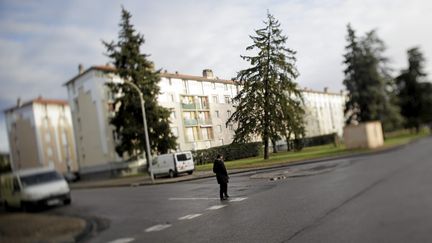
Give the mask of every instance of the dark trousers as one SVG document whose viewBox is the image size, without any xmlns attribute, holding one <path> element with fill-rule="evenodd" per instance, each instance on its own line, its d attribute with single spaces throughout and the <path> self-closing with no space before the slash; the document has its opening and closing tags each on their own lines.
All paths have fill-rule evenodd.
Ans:
<svg viewBox="0 0 432 243">
<path fill-rule="evenodd" d="M 228 184 L 226 183 L 220 183 L 220 196 L 221 200 L 224 196 L 224 194 L 227 198 L 228 196 L 227 192 L 228 186 Z"/>
</svg>

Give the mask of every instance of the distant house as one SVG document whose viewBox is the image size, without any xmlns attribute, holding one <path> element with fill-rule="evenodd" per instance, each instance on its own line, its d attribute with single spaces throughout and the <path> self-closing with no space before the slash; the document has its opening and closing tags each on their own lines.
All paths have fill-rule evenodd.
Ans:
<svg viewBox="0 0 432 243">
<path fill-rule="evenodd" d="M 40 97 L 25 103 L 21 103 L 19 99 L 17 105 L 4 111 L 6 119 L 7 132 L 10 148 L 11 165 L 13 170 L 47 166 L 52 166 L 62 173 L 78 171 L 78 166 L 75 154 L 75 143 L 73 133 L 73 129 L 70 111 L 67 101 L 61 100 L 45 99 Z"/>
</svg>

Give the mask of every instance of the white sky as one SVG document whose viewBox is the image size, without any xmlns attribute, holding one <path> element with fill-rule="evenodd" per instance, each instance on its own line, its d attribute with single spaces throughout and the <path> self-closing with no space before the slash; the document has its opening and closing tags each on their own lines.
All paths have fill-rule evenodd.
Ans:
<svg viewBox="0 0 432 243">
<path fill-rule="evenodd" d="M 297 66 L 301 76 L 297 80 L 300 86 L 321 90 L 325 87 L 337 92 L 342 88 L 343 72 L 342 57 L 344 50 L 347 23 L 351 23 L 359 35 L 376 28 L 379 36 L 387 45 L 386 55 L 392 60 L 390 64 L 396 73 L 406 66 L 406 49 L 419 45 L 427 60 L 432 58 L 432 1 L 422 0 L 315 0 L 278 0 L 270 1 L 248 0 L 147 1 L 84 0 L 72 1 L 24 1 L 0 0 L 0 107 L 1 111 L 14 105 L 18 97 L 25 101 L 41 95 L 47 98 L 67 98 L 66 89 L 61 85 L 75 75 L 80 62 L 86 67 L 103 64 L 109 61 L 104 55 L 104 48 L 100 40 L 116 40 L 119 27 L 121 5 L 131 12 L 133 25 L 147 39 L 142 51 L 150 55 L 157 68 L 193 75 L 201 75 L 203 69 L 210 67 L 219 78 L 229 79 L 236 76 L 236 72 L 248 65 L 240 57 L 251 42 L 249 35 L 253 35 L 255 29 L 261 28 L 267 9 L 282 23 L 283 34 L 288 36 L 287 46 L 297 51 Z M 0 114 L 0 151 L 8 150 L 4 115 Z M 427 61 L 426 72 L 431 73 L 432 63 Z"/>
</svg>

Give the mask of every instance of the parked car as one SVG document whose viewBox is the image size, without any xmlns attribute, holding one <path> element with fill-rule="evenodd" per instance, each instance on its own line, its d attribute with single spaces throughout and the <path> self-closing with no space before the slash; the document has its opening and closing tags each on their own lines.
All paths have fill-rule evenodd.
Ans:
<svg viewBox="0 0 432 243">
<path fill-rule="evenodd" d="M 167 175 L 172 178 L 176 176 L 181 173 L 185 173 L 192 174 L 195 168 L 193 159 L 191 151 L 185 152 L 180 152 L 160 155 L 154 158 L 153 157 L 151 169 L 154 175 Z"/>
<path fill-rule="evenodd" d="M 64 177 L 52 168 L 37 168 L 35 169 L 29 169 L 16 171 L 11 173 L 5 174 L 0 177 L 0 197 L 4 204 L 6 209 L 13 207 L 16 208 L 22 208 L 23 210 L 27 210 L 35 208 L 39 206 L 50 206 L 60 204 L 66 205 L 71 203 L 70 189 Z"/>
</svg>

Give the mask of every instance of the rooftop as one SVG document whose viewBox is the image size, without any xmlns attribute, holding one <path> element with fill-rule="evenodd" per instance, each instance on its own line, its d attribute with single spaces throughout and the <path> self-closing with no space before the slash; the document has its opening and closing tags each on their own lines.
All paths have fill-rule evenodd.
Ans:
<svg viewBox="0 0 432 243">
<path fill-rule="evenodd" d="M 8 112 L 19 109 L 23 107 L 28 106 L 34 104 L 51 105 L 55 105 L 68 106 L 68 102 L 66 100 L 54 99 L 46 99 L 40 96 L 39 97 L 29 101 L 22 103 L 21 103 L 20 99 L 18 99 L 17 104 L 14 106 L 5 110 L 4 111 L 4 112 Z"/>
</svg>

